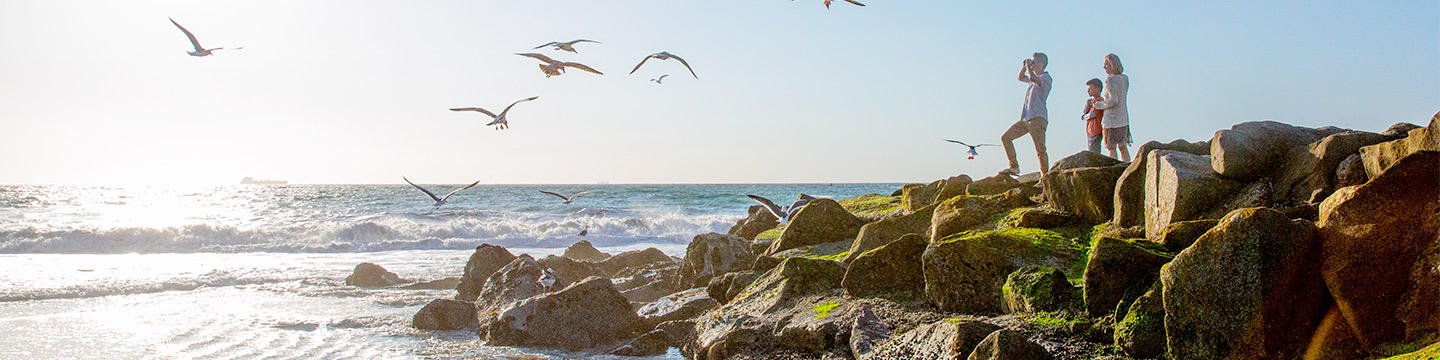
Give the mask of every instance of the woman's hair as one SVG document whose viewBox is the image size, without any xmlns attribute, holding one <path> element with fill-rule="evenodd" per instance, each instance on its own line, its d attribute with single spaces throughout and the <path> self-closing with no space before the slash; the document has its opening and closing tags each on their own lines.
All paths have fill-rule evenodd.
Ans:
<svg viewBox="0 0 1440 360">
<path fill-rule="evenodd" d="M 1097 78 L 1091 78 L 1093 79 L 1089 79 L 1086 83 L 1087 85 L 1092 86 L 1103 89 L 1103 82 Z"/>
<path fill-rule="evenodd" d="M 1113 69 L 1115 74 L 1123 74 L 1123 66 L 1118 56 L 1112 53 L 1106 55 L 1104 60 L 1105 64 L 1111 65 L 1112 69 Z"/>
</svg>

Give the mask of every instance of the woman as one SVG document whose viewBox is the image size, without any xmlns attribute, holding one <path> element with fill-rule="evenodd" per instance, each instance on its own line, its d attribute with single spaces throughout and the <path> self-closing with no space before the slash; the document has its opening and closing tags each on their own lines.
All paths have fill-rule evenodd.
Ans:
<svg viewBox="0 0 1440 360">
<path fill-rule="evenodd" d="M 1128 82 L 1128 76 L 1123 74 L 1123 67 L 1118 56 L 1112 53 L 1105 56 L 1103 63 L 1104 70 L 1108 75 L 1105 80 L 1103 100 L 1094 103 L 1095 108 L 1104 111 L 1101 121 L 1105 145 L 1108 150 L 1110 157 L 1119 159 L 1127 162 L 1131 161 L 1127 146 L 1133 142 L 1129 128 L 1127 102 Z M 1116 156 L 1117 148 L 1120 156 Z"/>
</svg>

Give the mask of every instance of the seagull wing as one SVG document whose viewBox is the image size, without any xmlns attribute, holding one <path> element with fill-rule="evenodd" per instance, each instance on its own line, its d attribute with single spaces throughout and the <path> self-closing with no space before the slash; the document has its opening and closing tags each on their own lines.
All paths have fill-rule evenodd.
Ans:
<svg viewBox="0 0 1440 360">
<path fill-rule="evenodd" d="M 517 53 L 517 55 L 534 58 L 546 63 L 556 63 L 557 61 L 549 57 L 542 54 L 534 53 Z"/>
<path fill-rule="evenodd" d="M 199 52 L 204 50 L 194 35 L 189 31 L 171 18 L 169 18 L 172 23 L 184 33 L 192 44 L 195 49 L 195 51 Z"/>
<path fill-rule="evenodd" d="M 584 191 L 577 193 L 574 194 L 569 197 L 571 199 L 587 194 L 597 192 L 593 190 L 589 191 Z"/>
<path fill-rule="evenodd" d="M 571 199 L 570 198 L 558 193 L 542 190 L 538 191 L 545 194 L 547 194 L 552 195 L 560 198 L 563 200 L 569 201 Z"/>
<path fill-rule="evenodd" d="M 970 145 L 960 141 L 948 139 L 945 139 L 945 141 L 960 144 L 966 146 L 972 146 Z"/>
<path fill-rule="evenodd" d="M 540 49 L 545 47 L 550 46 L 557 44 L 557 42 L 550 42 L 545 44 L 543 44 L 535 47 L 532 49 Z"/>
<path fill-rule="evenodd" d="M 672 54 L 671 57 L 681 62 L 692 74 L 697 80 L 699 78 L 698 77 L 690 66 L 687 61 L 680 57 L 676 56 Z"/>
<path fill-rule="evenodd" d="M 844 0 L 855 5 L 859 6 L 864 7 L 865 5 L 857 1 L 851 0 Z"/>
<path fill-rule="evenodd" d="M 603 75 L 603 73 L 590 67 L 583 64 L 571 62 L 567 62 L 562 64 L 563 66 L 568 67 L 572 67 L 591 72 L 597 74 Z"/>
<path fill-rule="evenodd" d="M 533 97 L 526 98 L 524 99 L 518 100 L 514 102 L 508 106 L 503 110 L 502 111 L 500 115 L 503 116 L 514 106 L 519 103 L 522 102 L 530 101 L 538 99 L 538 95 Z"/>
<path fill-rule="evenodd" d="M 579 39 L 568 42 L 569 45 L 573 45 L 577 43 L 582 42 L 600 43 L 601 42 L 585 39 Z"/>
<path fill-rule="evenodd" d="M 780 219 L 785 219 L 787 218 L 785 210 L 781 208 L 770 200 L 766 198 L 757 195 L 747 194 L 746 196 L 759 203 L 775 216 Z"/>
<path fill-rule="evenodd" d="M 669 76 L 669 74 L 663 74 L 657 79 L 663 81 L 664 78 Z"/>
<path fill-rule="evenodd" d="M 479 181 L 477 179 L 477 181 L 473 183 L 456 189 L 446 194 L 442 199 L 443 200 L 447 199 L 453 195 L 463 190 L 473 187 L 477 185 Z"/>
<path fill-rule="evenodd" d="M 632 74 L 636 71 L 649 59 L 655 56 L 656 55 L 652 54 L 642 59 L 642 61 L 635 66 L 630 73 L 631 74 Z"/>
<path fill-rule="evenodd" d="M 402 177 L 405 181 L 414 187 L 420 190 L 426 194 L 434 200 L 434 201 L 439 202 L 443 200 L 442 198 L 438 197 L 430 191 L 408 180 L 408 178 Z"/>
<path fill-rule="evenodd" d="M 999 146 L 1001 145 L 993 144 L 980 144 L 976 145 L 973 145 L 977 147 L 990 146 Z"/>
<path fill-rule="evenodd" d="M 475 111 L 480 112 L 494 118 L 498 117 L 495 114 L 485 109 L 478 107 L 465 107 L 463 108 L 451 108 L 450 111 Z"/>
</svg>

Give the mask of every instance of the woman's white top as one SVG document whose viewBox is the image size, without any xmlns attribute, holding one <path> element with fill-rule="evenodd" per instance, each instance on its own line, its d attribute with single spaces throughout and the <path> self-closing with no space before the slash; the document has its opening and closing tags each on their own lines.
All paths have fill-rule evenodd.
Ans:
<svg viewBox="0 0 1440 360">
<path fill-rule="evenodd" d="M 1128 76 L 1121 74 L 1113 74 L 1106 77 L 1103 100 L 1095 103 L 1094 108 L 1104 110 L 1101 121 L 1102 128 L 1115 128 L 1129 126 L 1128 119 L 1127 97 L 1128 89 Z"/>
</svg>

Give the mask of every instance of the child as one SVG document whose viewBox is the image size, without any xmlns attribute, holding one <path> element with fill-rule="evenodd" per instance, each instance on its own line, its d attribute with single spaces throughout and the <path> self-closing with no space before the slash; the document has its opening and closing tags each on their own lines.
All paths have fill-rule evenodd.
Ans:
<svg viewBox="0 0 1440 360">
<path fill-rule="evenodd" d="M 1103 83 L 1097 78 L 1092 78 L 1086 82 L 1087 86 L 1087 92 L 1090 97 L 1085 104 L 1084 112 L 1081 119 L 1086 122 L 1086 134 L 1089 152 L 1101 153 L 1102 149 L 1102 132 L 1101 119 L 1105 110 L 1094 109 L 1094 104 L 1104 99 L 1099 96 L 1103 87 Z"/>
</svg>

